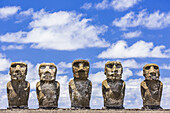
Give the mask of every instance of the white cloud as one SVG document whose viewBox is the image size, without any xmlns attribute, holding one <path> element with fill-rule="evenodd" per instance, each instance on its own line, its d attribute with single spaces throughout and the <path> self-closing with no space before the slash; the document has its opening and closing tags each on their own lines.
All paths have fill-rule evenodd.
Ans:
<svg viewBox="0 0 170 113">
<path fill-rule="evenodd" d="M 98 9 L 104 9 L 109 8 L 109 1 L 107 0 L 103 0 L 102 2 L 95 5 L 95 8 Z"/>
<path fill-rule="evenodd" d="M 144 64 L 147 64 L 145 63 L 138 63 L 133 59 L 130 59 L 126 60 L 120 60 L 122 63 L 123 67 L 130 68 L 138 69 L 143 67 Z"/>
<path fill-rule="evenodd" d="M 70 98 L 69 95 L 68 84 L 70 79 L 69 79 L 67 75 L 63 76 L 57 76 L 57 80 L 60 84 L 60 94 L 58 104 L 59 106 L 57 107 L 62 108 L 70 108 L 71 106 Z"/>
<path fill-rule="evenodd" d="M 106 62 L 109 62 L 107 61 L 99 61 L 97 62 L 96 62 L 92 64 L 92 68 L 100 68 L 104 69 Z"/>
<path fill-rule="evenodd" d="M 142 33 L 141 31 L 136 31 L 132 32 L 125 33 L 121 36 L 127 39 L 135 38 L 140 36 Z"/>
<path fill-rule="evenodd" d="M 142 76 L 143 76 L 143 70 L 139 70 L 141 71 L 137 71 L 135 74 L 135 75 Z"/>
<path fill-rule="evenodd" d="M 165 109 L 169 109 L 170 97 L 169 93 L 170 95 L 170 81 L 169 83 L 170 79 L 169 77 L 166 78 L 161 78 L 161 80 L 163 84 L 163 90 L 161 102 L 161 106 Z"/>
<path fill-rule="evenodd" d="M 164 63 L 161 67 L 160 65 L 160 69 L 165 69 L 170 70 L 170 63 L 169 65 L 165 64 Z"/>
<path fill-rule="evenodd" d="M 101 35 L 107 30 L 107 26 L 100 26 L 90 25 L 89 22 L 91 19 L 82 18 L 82 14 L 77 14 L 74 12 L 70 12 L 62 11 L 51 13 L 46 12 L 43 10 L 40 11 L 33 14 L 33 20 L 34 21 L 30 22 L 29 26 L 31 29 L 31 31 L 27 32 L 20 31 L 15 33 L 6 33 L 5 35 L 1 35 L 0 37 L 0 41 L 5 42 L 10 42 L 26 44 L 31 44 L 31 48 L 44 49 L 67 50 L 75 50 L 83 48 L 92 47 L 108 47 L 110 44 L 103 39 L 99 38 L 99 35 Z"/>
<path fill-rule="evenodd" d="M 120 18 L 116 18 L 112 23 L 113 25 L 121 28 L 124 29 L 131 27 L 134 27 L 141 26 L 145 27 L 149 29 L 161 29 L 166 27 L 170 25 L 170 12 L 166 13 L 160 13 L 160 11 L 159 10 L 152 13 L 149 13 L 145 10 L 140 11 L 138 14 L 134 14 L 136 13 L 134 12 L 133 11 L 128 13 L 124 16 Z"/>
<path fill-rule="evenodd" d="M 134 6 L 136 4 L 142 0 L 110 0 L 112 1 L 107 0 L 103 0 L 102 2 L 96 4 L 95 7 L 97 9 L 102 9 L 113 8 L 115 10 L 119 11 L 123 11 L 129 9 L 129 8 Z"/>
<path fill-rule="evenodd" d="M 9 80 L 10 82 L 10 76 L 7 74 L 0 74 L 1 81 L 0 82 L 0 87 L 1 85 L 0 90 L 0 95 L 1 93 L 0 98 L 0 108 L 2 109 L 6 109 L 7 107 L 8 102 L 7 97 L 6 85 Z"/>
<path fill-rule="evenodd" d="M 80 8 L 88 10 L 89 9 L 92 7 L 92 3 L 84 3 L 82 7 Z"/>
<path fill-rule="evenodd" d="M 0 71 L 5 71 L 9 68 L 11 61 L 4 56 L 0 53 Z"/>
<path fill-rule="evenodd" d="M 124 104 L 126 108 L 141 108 L 142 106 L 142 99 L 140 89 L 140 83 L 141 83 L 143 79 L 139 78 L 141 79 L 130 79 L 127 81 L 125 81 L 126 85 L 125 93 L 125 97 Z"/>
<path fill-rule="evenodd" d="M 93 83 L 97 84 L 101 84 L 103 80 L 107 79 L 106 78 L 106 74 L 105 76 L 104 71 L 99 71 L 101 72 L 98 72 L 94 74 L 90 74 L 89 77 L 89 78 L 92 82 Z"/>
<path fill-rule="evenodd" d="M 60 62 L 57 64 L 57 71 L 58 69 L 57 74 L 64 74 L 69 73 L 65 70 L 68 68 L 71 68 L 72 67 L 72 63 Z"/>
<path fill-rule="evenodd" d="M 25 11 L 22 11 L 18 14 L 28 16 L 30 15 L 33 15 L 34 11 L 33 8 L 29 8 L 29 9 Z"/>
<path fill-rule="evenodd" d="M 0 8 L 0 19 L 3 19 L 8 18 L 8 17 L 13 15 L 17 13 L 18 11 L 18 10 L 22 9 L 18 6 L 5 6 L 7 7 Z"/>
<path fill-rule="evenodd" d="M 111 4 L 111 5 L 115 10 L 122 11 L 126 10 L 131 7 L 132 7 L 136 4 L 142 0 L 113 0 Z"/>
<path fill-rule="evenodd" d="M 128 68 L 124 68 L 123 71 L 122 78 L 123 80 L 127 80 L 129 77 L 133 76 L 133 72 Z"/>
<path fill-rule="evenodd" d="M 141 41 L 143 40 L 138 41 L 129 47 L 128 48 L 127 42 L 121 40 L 116 43 L 111 45 L 109 48 L 98 55 L 98 58 L 111 58 L 109 59 L 114 58 L 143 58 L 147 57 L 162 58 L 169 58 L 170 56 L 168 51 L 168 53 L 162 50 L 165 49 L 165 46 L 161 45 L 159 46 L 155 46 L 155 48 L 152 42 L 147 42 Z"/>
<path fill-rule="evenodd" d="M 104 79 L 105 81 L 106 77 L 106 76 L 103 71 L 101 71 L 94 74 L 90 74 L 89 77 L 90 81 L 91 79 L 92 84 L 92 88 L 91 101 L 90 102 L 91 108 L 95 109 L 98 108 L 98 109 L 104 106 L 103 104 L 105 104 L 103 102 L 102 89 L 101 85 Z"/>
<path fill-rule="evenodd" d="M 3 51 L 8 50 L 16 50 L 16 49 L 20 50 L 24 48 L 24 46 L 22 45 L 9 45 L 7 46 L 3 46 L 1 47 Z"/>
</svg>

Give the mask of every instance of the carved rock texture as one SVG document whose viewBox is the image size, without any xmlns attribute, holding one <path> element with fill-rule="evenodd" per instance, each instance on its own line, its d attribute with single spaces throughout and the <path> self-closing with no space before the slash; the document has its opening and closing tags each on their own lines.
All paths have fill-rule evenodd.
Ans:
<svg viewBox="0 0 170 113">
<path fill-rule="evenodd" d="M 30 85 L 29 82 L 25 81 L 26 76 L 27 72 L 27 64 L 26 64 L 22 62 L 13 62 L 10 67 L 10 72 L 9 72 L 11 76 L 11 82 L 10 80 L 7 84 L 7 91 L 8 101 L 9 107 L 7 108 L 28 108 L 28 101 L 30 89 Z"/>
<path fill-rule="evenodd" d="M 123 105 L 125 90 L 125 82 L 120 78 L 122 78 L 123 68 L 120 62 L 114 61 L 110 61 L 105 64 L 105 72 L 107 79 L 102 82 L 102 90 L 104 101 L 104 107 L 107 109 L 122 109 L 124 108 Z"/>
<path fill-rule="evenodd" d="M 56 64 L 50 63 L 42 63 L 41 65 L 40 63 L 39 72 L 40 80 L 41 81 L 37 82 L 36 87 L 37 96 L 39 103 L 39 108 L 48 109 L 54 109 L 58 107 L 58 101 L 60 90 L 60 85 L 58 81 L 55 81 L 56 77 L 57 69 L 55 65 Z"/>
<path fill-rule="evenodd" d="M 160 104 L 162 93 L 163 84 L 162 83 L 159 79 L 160 74 L 158 65 L 154 64 L 146 64 L 143 68 L 143 75 L 145 76 L 145 80 L 143 82 L 142 80 L 141 87 L 141 93 L 143 101 L 143 105 L 142 109 L 162 109 L 160 105 Z"/>
<path fill-rule="evenodd" d="M 72 64 L 72 68 L 74 76 L 74 79 L 69 82 L 69 92 L 70 96 L 71 104 L 72 109 L 90 109 L 90 101 L 92 88 L 92 84 L 90 80 L 87 79 L 88 77 L 89 70 L 90 66 L 89 67 L 89 62 L 85 60 L 74 60 Z"/>
</svg>

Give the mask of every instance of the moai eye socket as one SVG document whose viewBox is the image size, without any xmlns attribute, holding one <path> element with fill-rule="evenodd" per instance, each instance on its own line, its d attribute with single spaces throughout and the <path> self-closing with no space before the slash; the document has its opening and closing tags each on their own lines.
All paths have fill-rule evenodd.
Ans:
<svg viewBox="0 0 170 113">
<path fill-rule="evenodd" d="M 160 68 L 158 66 L 154 66 L 154 70 L 155 68 L 156 70 Z"/>
<path fill-rule="evenodd" d="M 18 65 L 14 64 L 10 66 L 12 67 L 13 68 L 14 68 Z"/>
<path fill-rule="evenodd" d="M 75 67 L 79 67 L 79 62 L 75 63 L 72 65 Z"/>
<path fill-rule="evenodd" d="M 108 68 L 112 68 L 114 66 L 112 64 L 108 64 L 107 66 Z"/>
<path fill-rule="evenodd" d="M 147 70 L 149 70 L 151 66 L 148 66 L 144 68 Z"/>
<path fill-rule="evenodd" d="M 23 68 L 26 66 L 22 64 L 21 63 L 20 67 Z"/>
<path fill-rule="evenodd" d="M 51 69 L 55 69 L 55 66 L 50 65 L 52 66 L 48 67 Z"/>
<path fill-rule="evenodd" d="M 45 69 L 47 67 L 45 66 L 41 66 L 40 69 Z"/>
<path fill-rule="evenodd" d="M 122 65 L 118 64 L 117 63 L 116 68 L 121 68 L 121 66 Z"/>
<path fill-rule="evenodd" d="M 84 67 L 89 67 L 89 64 L 88 63 L 84 63 Z"/>
</svg>

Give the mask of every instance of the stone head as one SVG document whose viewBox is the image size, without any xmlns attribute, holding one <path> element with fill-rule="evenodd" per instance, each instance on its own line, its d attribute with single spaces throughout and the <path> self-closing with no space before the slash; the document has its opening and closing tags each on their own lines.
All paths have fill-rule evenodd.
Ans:
<svg viewBox="0 0 170 113">
<path fill-rule="evenodd" d="M 120 62 L 116 61 L 108 61 L 105 65 L 105 72 L 104 72 L 107 78 L 108 79 L 112 80 L 116 80 L 117 79 L 118 80 L 122 78 L 123 68 Z"/>
<path fill-rule="evenodd" d="M 143 68 L 143 75 L 144 75 L 146 80 L 159 80 L 160 72 L 159 73 L 159 68 L 157 64 L 146 64 Z"/>
<path fill-rule="evenodd" d="M 44 63 L 40 64 L 39 68 L 39 72 L 40 80 L 43 81 L 50 82 L 51 81 L 55 81 L 56 78 L 57 68 L 54 63 Z"/>
<path fill-rule="evenodd" d="M 74 60 L 72 63 L 72 69 L 74 76 L 75 79 L 87 79 L 88 78 L 89 70 L 90 66 L 88 61 L 86 60 Z"/>
<path fill-rule="evenodd" d="M 25 80 L 27 73 L 27 64 L 22 62 L 13 62 L 12 64 L 11 62 L 10 70 L 9 74 L 11 75 L 11 79 L 14 80 L 20 81 Z"/>
</svg>

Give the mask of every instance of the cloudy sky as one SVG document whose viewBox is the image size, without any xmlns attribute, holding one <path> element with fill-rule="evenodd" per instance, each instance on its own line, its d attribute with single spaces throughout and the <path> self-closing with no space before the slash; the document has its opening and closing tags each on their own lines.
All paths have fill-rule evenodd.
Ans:
<svg viewBox="0 0 170 113">
<path fill-rule="evenodd" d="M 121 61 L 124 70 L 122 79 L 126 82 L 126 88 L 124 104 L 125 108 L 142 108 L 142 101 L 140 93 L 140 82 L 145 79 L 142 75 L 142 69 L 145 64 L 150 63 L 154 63 L 159 64 L 161 76 L 160 78 L 163 83 L 163 92 L 161 104 L 162 108 L 168 108 L 170 101 L 170 79 L 169 75 L 170 71 L 170 36 L 170 1 L 168 0 L 84 0 L 25 0 L 21 1 L 17 0 L 1 0 L 0 3 L 0 79 L 0 108 L 4 109 L 8 106 L 6 90 L 6 85 L 10 78 L 8 74 L 11 62 L 23 61 L 28 64 L 28 70 L 27 81 L 29 81 L 31 85 L 31 89 L 29 99 L 29 108 L 38 108 L 38 103 L 35 90 L 36 82 L 39 81 L 38 68 L 40 63 L 47 62 L 51 62 L 55 63 L 58 69 L 57 76 L 57 81 L 59 81 L 61 86 L 61 91 L 59 101 L 59 108 L 70 108 L 70 103 L 68 89 L 68 81 L 73 78 L 71 66 L 72 61 L 76 59 L 87 59 L 90 63 L 90 73 L 89 78 L 92 82 L 93 87 L 90 107 L 99 109 L 103 107 L 103 100 L 101 88 L 101 83 L 106 78 L 104 74 L 104 64 L 108 61 Z"/>
</svg>

